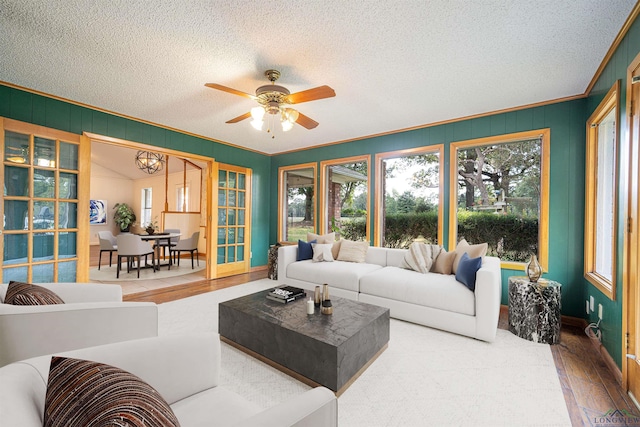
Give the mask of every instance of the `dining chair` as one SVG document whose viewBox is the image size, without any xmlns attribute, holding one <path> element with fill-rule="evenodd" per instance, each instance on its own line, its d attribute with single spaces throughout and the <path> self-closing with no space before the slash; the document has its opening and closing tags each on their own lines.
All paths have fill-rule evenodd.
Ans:
<svg viewBox="0 0 640 427">
<path fill-rule="evenodd" d="M 118 249 L 116 237 L 109 231 L 100 231 L 96 234 L 98 234 L 100 245 L 99 261 L 98 270 L 100 270 L 101 266 L 101 256 L 103 252 L 109 252 L 109 266 L 112 267 L 112 256 L 113 252 L 117 252 Z"/>
<path fill-rule="evenodd" d="M 191 237 L 187 239 L 183 239 L 179 240 L 177 244 L 169 249 L 170 251 L 170 258 L 175 259 L 177 253 L 177 265 L 180 266 L 180 256 L 181 252 L 190 252 L 191 258 L 192 269 L 194 269 L 194 252 L 196 253 L 197 261 L 199 267 L 199 255 L 197 245 L 198 247 L 199 236 L 200 232 L 198 231 L 193 233 Z"/>
<path fill-rule="evenodd" d="M 169 241 L 165 240 L 160 240 L 154 245 L 154 249 L 161 248 L 162 250 L 163 260 L 166 256 L 166 250 L 171 247 L 176 245 L 180 239 L 180 235 L 169 239 Z M 164 233 L 180 233 L 180 229 L 164 229 Z"/>
<path fill-rule="evenodd" d="M 156 270 L 155 259 L 155 252 L 151 246 L 146 242 L 143 241 L 138 235 L 126 233 L 117 235 L 116 240 L 117 238 L 118 253 L 117 278 L 119 278 L 122 257 L 127 259 L 127 272 L 130 272 L 131 263 L 135 258 L 137 261 L 137 277 L 140 278 L 140 271 L 141 257 L 144 256 L 145 264 L 146 266 L 148 254 L 152 256 L 152 266 L 154 274 Z"/>
</svg>

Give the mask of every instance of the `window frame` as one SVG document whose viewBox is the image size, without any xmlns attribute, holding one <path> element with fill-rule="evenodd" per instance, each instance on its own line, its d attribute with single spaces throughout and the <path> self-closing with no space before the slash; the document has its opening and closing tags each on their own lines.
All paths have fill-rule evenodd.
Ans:
<svg viewBox="0 0 640 427">
<path fill-rule="evenodd" d="M 371 155 L 363 155 L 320 161 L 320 197 L 320 201 L 319 230 L 319 234 L 325 234 L 329 232 L 328 204 L 326 199 L 328 194 L 327 181 L 328 177 L 327 170 L 328 167 L 348 163 L 367 162 L 367 194 L 366 237 L 366 241 L 371 242 L 371 229 L 370 224 L 371 212 Z"/>
<path fill-rule="evenodd" d="M 318 192 L 317 189 L 318 185 L 317 162 L 311 162 L 309 163 L 305 163 L 279 167 L 278 172 L 278 221 L 277 238 L 278 242 L 283 242 L 288 241 L 285 239 L 284 232 L 285 228 L 284 223 L 287 219 L 288 206 L 286 206 L 288 199 L 286 191 L 285 173 L 301 169 L 313 169 L 313 186 L 314 190 L 313 213 L 314 217 L 313 224 L 314 233 L 316 233 L 317 227 Z"/>
<path fill-rule="evenodd" d="M 153 187 L 145 187 L 141 189 L 141 209 L 140 216 L 141 220 L 139 224 L 144 225 L 152 222 L 152 218 L 153 208 L 152 210 L 153 202 Z M 149 193 L 150 205 L 147 207 L 146 198 L 147 192 Z M 145 214 L 148 210 L 148 214 L 149 212 L 148 219 Z"/>
<path fill-rule="evenodd" d="M 445 190 L 444 185 L 445 181 L 444 144 L 438 144 L 436 145 L 426 146 L 380 153 L 375 154 L 375 187 L 377 190 L 375 194 L 374 221 L 374 246 L 381 246 L 384 224 L 383 211 L 385 196 L 383 189 L 383 183 L 385 178 L 383 174 L 382 162 L 389 159 L 427 154 L 433 154 L 437 153 L 439 157 L 439 183 L 438 206 L 438 229 L 437 234 L 438 244 L 442 245 L 444 242 L 444 206 L 445 202 L 444 198 Z"/>
<path fill-rule="evenodd" d="M 586 151 L 585 174 L 585 218 L 584 241 L 584 278 L 614 302 L 616 298 L 617 263 L 616 250 L 618 240 L 617 232 L 618 222 L 618 191 L 616 190 L 619 177 L 620 131 L 620 80 L 617 80 L 609 90 L 598 106 L 586 122 Z M 596 271 L 596 248 L 597 244 L 596 235 L 597 215 L 596 210 L 597 204 L 598 142 L 598 126 L 607 115 L 615 108 L 614 120 L 615 138 L 613 142 L 615 148 L 613 170 L 613 204 L 611 261 L 612 267 L 612 277 L 610 281 Z"/>
<path fill-rule="evenodd" d="M 458 150 L 474 148 L 483 146 L 514 142 L 537 138 L 541 138 L 541 169 L 540 173 L 541 183 L 538 241 L 538 260 L 542 267 L 544 272 L 548 272 L 549 228 L 549 182 L 550 160 L 550 128 L 534 130 L 454 142 L 450 144 L 449 207 L 449 233 L 448 244 L 449 250 L 453 250 L 457 244 L 457 232 L 458 166 Z M 501 261 L 501 269 L 523 270 L 527 262 Z"/>
</svg>

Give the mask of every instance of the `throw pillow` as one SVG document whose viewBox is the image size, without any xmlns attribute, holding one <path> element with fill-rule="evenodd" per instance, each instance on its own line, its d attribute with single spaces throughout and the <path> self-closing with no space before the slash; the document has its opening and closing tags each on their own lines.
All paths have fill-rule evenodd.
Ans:
<svg viewBox="0 0 640 427">
<path fill-rule="evenodd" d="M 428 245 L 424 243 L 417 242 L 413 242 L 405 254 L 401 267 L 406 269 L 410 269 L 425 274 L 429 272 L 434 261 L 437 257 L 441 249 L 441 247 L 437 245 Z"/>
<path fill-rule="evenodd" d="M 337 260 L 349 262 L 364 263 L 366 258 L 366 254 L 369 246 L 369 243 L 365 241 L 357 242 L 343 239 L 340 247 L 339 254 Z"/>
<path fill-rule="evenodd" d="M 180 426 L 177 418 L 164 398 L 152 387 L 135 375 L 115 367 L 100 363 L 77 359 L 53 356 L 51 363 L 45 400 L 44 427 L 83 426 L 92 425 L 99 426 L 116 425 L 135 427 L 161 427 Z"/>
<path fill-rule="evenodd" d="M 64 304 L 64 301 L 54 292 L 41 286 L 26 283 L 11 281 L 10 280 L 5 297 L 5 303 L 15 305 L 41 305 Z"/>
<path fill-rule="evenodd" d="M 339 240 L 333 243 L 332 252 L 333 259 L 335 260 L 338 258 L 342 240 Z"/>
<path fill-rule="evenodd" d="M 472 291 L 475 291 L 476 275 L 477 271 L 480 269 L 482 262 L 482 257 L 472 258 L 465 252 L 460 258 L 458 268 L 455 277 L 457 281 L 462 283 L 466 286 Z"/>
<path fill-rule="evenodd" d="M 307 260 L 312 259 L 313 255 L 313 245 L 317 242 L 314 240 L 310 242 L 305 242 L 301 240 L 298 240 L 298 246 L 297 261 Z"/>
<path fill-rule="evenodd" d="M 463 238 L 458 244 L 455 250 L 456 254 L 456 257 L 453 263 L 452 271 L 454 275 L 457 271 L 458 264 L 461 258 L 464 253 L 468 253 L 470 258 L 480 257 L 484 257 L 486 255 L 488 248 L 488 244 L 486 243 L 471 245 Z"/>
<path fill-rule="evenodd" d="M 312 262 L 334 262 L 334 259 L 332 255 L 332 250 L 333 244 L 315 244 L 313 248 L 313 257 Z"/>
<path fill-rule="evenodd" d="M 443 248 L 440 252 L 432 266 L 431 271 L 435 273 L 444 274 L 448 275 L 452 274 L 452 266 L 456 256 L 456 252 L 448 252 Z"/>
<path fill-rule="evenodd" d="M 333 243 L 335 240 L 335 232 L 334 232 L 323 235 L 320 235 L 312 233 L 307 233 L 307 241 L 309 242 L 313 240 L 317 240 L 317 243 L 324 244 Z"/>
</svg>

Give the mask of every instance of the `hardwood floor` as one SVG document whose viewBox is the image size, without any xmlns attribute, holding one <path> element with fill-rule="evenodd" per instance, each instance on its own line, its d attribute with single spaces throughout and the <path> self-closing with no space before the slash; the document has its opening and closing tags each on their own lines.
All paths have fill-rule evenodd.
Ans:
<svg viewBox="0 0 640 427">
<path fill-rule="evenodd" d="M 617 422 L 613 424 L 603 424 L 601 417 L 610 410 L 628 411 L 633 414 L 640 414 L 640 410 L 637 409 L 606 364 L 603 357 L 581 328 L 569 325 L 562 325 L 560 344 L 552 345 L 551 349 L 571 421 L 573 426 L 601 426 L 614 425 L 618 426 L 631 425 Z M 149 291 L 124 295 L 126 301 L 145 301 L 162 303 L 236 285 L 267 277 L 266 269 L 255 272 L 213 280 L 205 280 Z M 504 306 L 501 311 L 498 328 L 508 330 L 508 313 Z"/>
</svg>

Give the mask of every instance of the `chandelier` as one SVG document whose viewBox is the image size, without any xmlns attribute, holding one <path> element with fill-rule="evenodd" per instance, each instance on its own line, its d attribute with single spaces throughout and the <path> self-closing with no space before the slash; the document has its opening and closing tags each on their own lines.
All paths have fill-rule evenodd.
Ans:
<svg viewBox="0 0 640 427">
<path fill-rule="evenodd" d="M 149 174 L 153 174 L 160 171 L 164 168 L 165 159 L 163 155 L 159 153 L 155 153 L 147 151 L 138 151 L 135 158 L 136 166 L 141 170 Z"/>
</svg>

